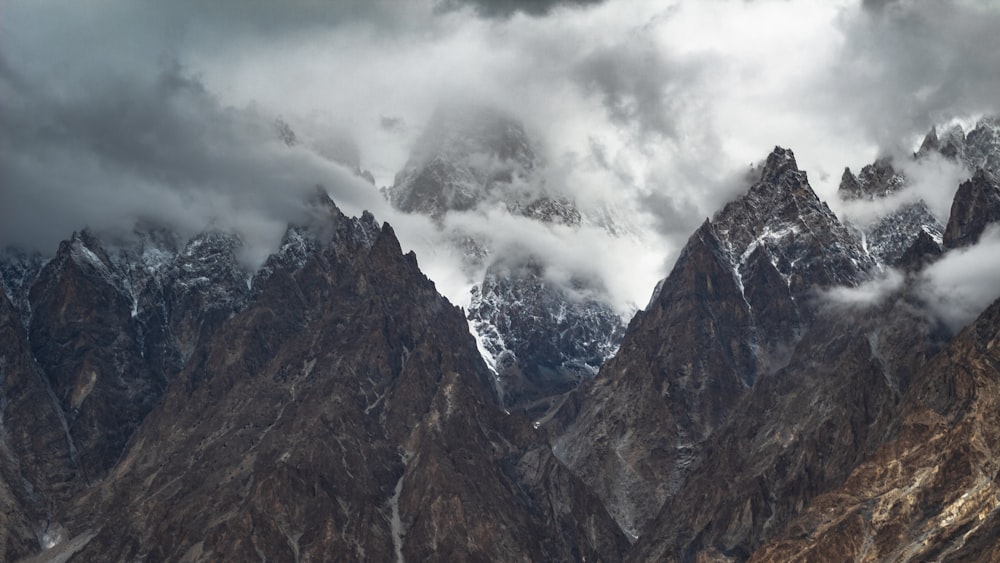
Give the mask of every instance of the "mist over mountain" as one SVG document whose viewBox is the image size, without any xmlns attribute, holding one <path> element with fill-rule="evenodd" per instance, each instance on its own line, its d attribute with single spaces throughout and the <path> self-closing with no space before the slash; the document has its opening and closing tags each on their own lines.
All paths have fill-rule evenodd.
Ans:
<svg viewBox="0 0 1000 563">
<path fill-rule="evenodd" d="M 342 2 L 90 3 L 10 0 L 0 29 L 0 561 L 486 560 L 635 561 L 994 561 L 998 556 L 1000 421 L 995 396 L 1000 300 L 1000 9 L 972 0 L 646 2 L 629 0 Z"/>
</svg>

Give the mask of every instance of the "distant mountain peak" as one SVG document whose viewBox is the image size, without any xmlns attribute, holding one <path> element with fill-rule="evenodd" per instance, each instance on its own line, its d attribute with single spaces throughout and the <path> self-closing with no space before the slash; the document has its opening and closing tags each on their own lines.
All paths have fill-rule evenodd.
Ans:
<svg viewBox="0 0 1000 563">
<path fill-rule="evenodd" d="M 995 174 L 1000 173 L 1000 118 L 988 115 L 979 119 L 970 131 L 965 132 L 961 126 L 956 124 L 949 127 L 941 134 L 935 126 L 928 132 L 916 154 L 918 158 L 935 152 L 945 157 L 960 162 L 972 170 L 983 168 Z"/>
<path fill-rule="evenodd" d="M 531 208 L 537 200 L 551 199 L 538 172 L 541 163 L 522 124 L 512 116 L 492 107 L 469 104 L 439 107 L 415 145 L 404 168 L 396 176 L 394 185 L 384 191 L 393 206 L 403 211 L 426 214 L 439 221 L 450 211 L 468 211 L 487 201 L 503 202 L 510 212 Z"/>
<path fill-rule="evenodd" d="M 838 191 L 839 197 L 844 200 L 867 199 L 873 199 L 887 196 L 900 190 L 905 186 L 905 177 L 893 167 L 891 157 L 881 157 L 874 162 L 863 167 L 856 177 L 849 168 L 845 168 Z"/>
</svg>

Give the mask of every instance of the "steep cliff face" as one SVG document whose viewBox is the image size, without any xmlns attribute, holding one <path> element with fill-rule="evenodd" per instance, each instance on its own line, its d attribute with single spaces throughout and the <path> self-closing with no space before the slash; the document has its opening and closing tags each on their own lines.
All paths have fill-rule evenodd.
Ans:
<svg viewBox="0 0 1000 563">
<path fill-rule="evenodd" d="M 133 313 L 133 303 L 109 255 L 99 240 L 85 230 L 61 244 L 56 256 L 42 269 L 30 292 L 31 320 L 29 335 L 31 350 L 65 416 L 69 434 L 77 452 L 77 460 L 85 480 L 100 479 L 116 461 L 129 437 L 158 398 L 165 383 L 143 360 L 139 339 L 140 328 Z"/>
<path fill-rule="evenodd" d="M 224 321 L 243 308 L 249 295 L 249 273 L 239 264 L 237 253 L 242 245 L 241 241 L 233 235 L 217 232 L 206 232 L 195 237 L 173 253 L 154 247 L 146 249 L 135 262 L 145 275 L 133 288 L 136 316 L 143 331 L 141 344 L 147 360 L 165 381 L 182 370 L 197 343 L 217 330 Z"/>
<path fill-rule="evenodd" d="M 997 486 L 1000 427 L 997 423 L 1000 406 L 1000 302 L 996 302 L 918 373 L 903 402 L 904 406 L 899 422 L 894 425 L 892 439 L 855 468 L 842 486 L 811 501 L 800 517 L 784 528 L 778 538 L 755 553 L 751 561 L 993 561 L 1000 557 L 995 539 L 1000 531 L 1000 491 Z"/>
<path fill-rule="evenodd" d="M 944 244 L 951 248 L 963 247 L 974 244 L 978 241 L 986 227 L 1000 220 L 1000 184 L 992 174 L 983 169 L 978 169 L 973 177 L 960 185 L 952 205 L 950 218 L 944 233 Z"/>
<path fill-rule="evenodd" d="M 619 353 L 604 367 L 596 380 L 583 388 L 582 409 L 568 429 L 554 440 L 553 450 L 599 494 L 621 527 L 635 538 L 644 522 L 658 511 L 664 499 L 680 485 L 679 475 L 691 460 L 691 452 L 725 417 L 729 406 L 747 389 L 755 370 L 750 340 L 750 314 L 728 260 L 712 224 L 707 222 L 692 237 L 653 303 L 631 321 Z"/>
<path fill-rule="evenodd" d="M 67 500 L 79 487 L 74 455 L 65 423 L 46 381 L 33 362 L 27 336 L 18 313 L 5 294 L 0 292 L 0 559 L 12 561 L 35 552 L 48 529 L 46 523 L 51 515 L 50 499 Z"/>
<path fill-rule="evenodd" d="M 615 560 L 626 542 L 598 500 L 556 460 L 523 419 L 503 414 L 491 393 L 492 377 L 482 362 L 460 311 L 446 302 L 419 271 L 413 255 L 403 255 L 391 229 L 386 225 L 373 237 L 366 221 L 348 219 L 332 206 L 323 226 L 290 229 L 283 246 L 256 278 L 248 306 L 196 347 L 183 373 L 172 381 L 160 406 L 148 417 L 109 479 L 80 498 L 66 521 L 78 538 L 78 559 L 128 561 L 145 557 L 157 559 L 272 559 L 323 560 L 333 552 L 349 559 L 388 560 L 450 559 Z"/>
<path fill-rule="evenodd" d="M 898 287 L 844 301 L 831 296 L 813 311 L 792 351 L 790 361 L 777 372 L 761 375 L 751 391 L 739 398 L 726 422 L 693 458 L 684 485 L 665 499 L 661 512 L 642 531 L 640 539 L 627 556 L 629 560 L 710 560 L 741 561 L 750 558 L 772 561 L 801 560 L 886 560 L 918 553 L 917 559 L 934 558 L 946 552 L 936 535 L 927 536 L 932 547 L 917 546 L 917 535 L 900 534 L 898 526 L 909 526 L 911 512 L 882 529 L 880 540 L 874 530 L 885 522 L 885 512 L 873 516 L 872 502 L 846 504 L 876 524 L 867 532 L 848 519 L 828 518 L 843 500 L 837 487 L 849 487 L 860 463 L 881 451 L 880 447 L 897 436 L 898 421 L 913 407 L 916 390 L 927 386 L 924 374 L 934 372 L 949 361 L 936 353 L 951 337 L 948 330 L 924 311 L 916 271 L 942 252 L 940 242 L 927 232 L 927 226 L 916 221 L 900 229 L 919 233 L 895 263 L 905 271 Z M 982 232 L 982 214 L 991 204 L 969 196 L 967 187 L 956 195 L 957 212 L 949 218 L 959 231 Z M 897 447 L 876 471 L 893 476 L 891 457 L 901 453 Z M 755 554 L 763 543 L 779 536 L 795 540 L 770 546 Z M 953 494 L 940 484 L 935 494 L 943 497 Z M 954 498 L 961 498 L 965 481 L 960 480 Z M 816 507 L 809 517 L 800 517 L 806 506 Z M 884 190 L 876 189 L 871 197 L 882 197 Z M 802 530 L 800 522 L 810 522 L 808 531 Z M 962 200 L 977 200 L 963 208 Z M 894 481 L 900 488 L 907 477 Z M 884 253 L 878 262 L 889 263 Z M 968 524 L 961 533 L 977 527 Z M 837 530 L 823 537 L 825 529 Z"/>
</svg>

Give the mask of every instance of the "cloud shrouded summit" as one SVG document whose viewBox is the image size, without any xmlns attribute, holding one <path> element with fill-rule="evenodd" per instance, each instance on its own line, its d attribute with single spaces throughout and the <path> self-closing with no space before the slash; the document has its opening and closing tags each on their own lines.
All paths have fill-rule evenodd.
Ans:
<svg viewBox="0 0 1000 563">
<path fill-rule="evenodd" d="M 745 170 L 776 144 L 793 148 L 821 197 L 832 199 L 844 165 L 856 170 L 884 152 L 904 155 L 932 125 L 997 112 L 1000 10 L 982 2 L 916 0 L 893 2 L 679 1 L 661 4 L 635 0 L 527 2 L 436 1 L 294 2 L 135 3 L 106 0 L 81 5 L 63 0 L 10 0 L 0 26 L 0 241 L 52 252 L 57 242 L 86 224 L 98 230 L 128 231 L 136 221 L 160 221 L 192 233 L 208 225 L 240 231 L 249 242 L 248 263 L 259 262 L 277 243 L 285 222 L 299 213 L 301 195 L 320 183 L 349 214 L 366 208 L 392 224 L 449 296 L 461 302 L 468 283 L 428 222 L 394 213 L 372 185 L 329 157 L 328 140 L 348 136 L 357 144 L 361 167 L 373 172 L 377 186 L 391 185 L 436 106 L 457 100 L 493 105 L 519 119 L 538 144 L 546 185 L 572 196 L 582 210 L 615 207 L 634 224 L 634 236 L 620 241 L 566 229 L 518 230 L 501 235 L 553 257 L 564 277 L 601 276 L 618 304 L 643 303 L 692 230 L 745 187 Z M 510 218 L 486 214 L 475 220 L 486 233 L 510 229 Z M 290 126 L 299 142 L 288 147 L 274 131 L 277 118 Z"/>
</svg>

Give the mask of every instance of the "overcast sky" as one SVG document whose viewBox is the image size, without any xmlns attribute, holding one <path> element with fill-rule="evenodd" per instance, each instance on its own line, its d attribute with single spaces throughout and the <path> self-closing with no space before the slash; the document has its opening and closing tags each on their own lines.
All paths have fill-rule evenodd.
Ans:
<svg viewBox="0 0 1000 563">
<path fill-rule="evenodd" d="M 242 232 L 249 242 L 248 264 L 259 263 L 274 246 L 308 189 L 321 183 L 348 214 L 368 209 L 392 224 L 449 298 L 463 304 L 469 281 L 455 267 L 455 256 L 436 243 L 431 227 L 417 218 L 396 216 L 371 186 L 325 156 L 324 147 L 346 133 L 358 142 L 362 167 L 373 172 L 378 186 L 391 184 L 433 109 L 444 100 L 469 99 L 499 106 L 525 122 L 556 181 L 586 208 L 611 203 L 632 213 L 638 235 L 619 240 L 565 229 L 529 230 L 532 243 L 549 254 L 567 277 L 581 273 L 602 278 L 619 310 L 643 303 L 693 229 L 745 186 L 736 179 L 777 145 L 792 148 L 820 196 L 831 201 L 844 166 L 857 170 L 880 154 L 908 154 L 931 126 L 998 112 L 1000 81 L 1000 10 L 989 0 L 812 1 L 764 0 L 631 1 L 345 0 L 269 1 L 0 0 L 0 245 L 16 244 L 50 252 L 75 229 L 128 230 L 136 219 L 158 219 L 191 233 L 210 225 Z M 962 172 L 937 167 L 920 176 L 930 193 L 953 193 Z M 303 143 L 288 148 L 273 132 L 276 116 L 290 124 Z M 497 216 L 497 228 L 520 231 Z"/>
</svg>

